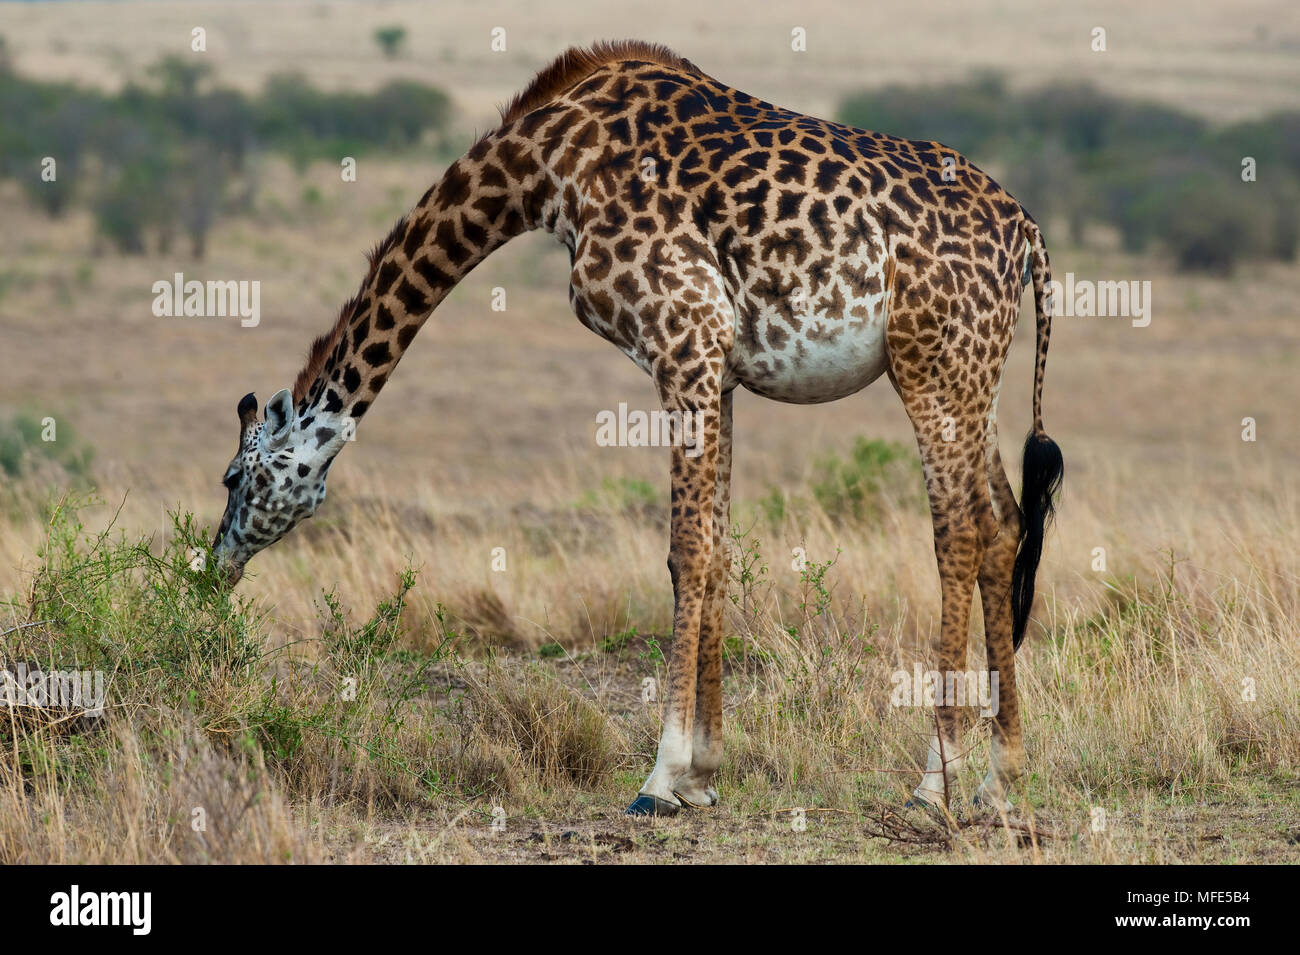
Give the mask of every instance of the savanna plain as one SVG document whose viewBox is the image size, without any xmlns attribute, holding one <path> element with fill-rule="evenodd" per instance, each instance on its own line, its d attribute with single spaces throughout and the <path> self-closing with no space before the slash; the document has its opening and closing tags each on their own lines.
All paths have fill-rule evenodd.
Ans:
<svg viewBox="0 0 1300 955">
<path fill-rule="evenodd" d="M 106 673 L 106 712 L 96 719 L 19 708 L 0 711 L 0 862 L 733 862 L 1280 863 L 1300 861 L 1300 326 L 1295 262 L 1245 261 L 1223 275 L 1184 271 L 1156 246 L 1134 253 L 1108 231 L 1043 222 L 1056 276 L 1150 281 L 1150 318 L 1058 316 L 1047 367 L 1044 420 L 1065 454 L 1066 481 L 1039 575 L 1039 600 L 1017 663 L 1029 764 L 1008 820 L 967 810 L 988 755 L 987 721 L 971 720 L 954 828 L 902 808 L 917 779 L 932 718 L 924 706 L 892 706 L 892 674 L 924 665 L 938 625 L 938 578 L 922 478 L 909 423 L 887 380 L 832 405 L 795 408 L 739 393 L 725 672 L 726 749 L 717 808 L 652 821 L 621 815 L 653 761 L 673 611 L 667 558 L 667 451 L 597 445 L 597 412 L 658 407 L 649 379 L 569 313 L 566 252 L 543 234 L 521 237 L 480 266 L 434 314 L 329 477 L 329 498 L 316 516 L 253 561 L 234 596 L 217 589 L 199 560 L 226 500 L 219 479 L 237 444 L 236 401 L 291 385 L 310 339 L 327 327 L 364 272 L 364 253 L 495 116 L 493 108 L 566 44 L 628 34 L 628 19 L 547 4 L 524 13 L 506 4 L 6 4 L 0 23 L 15 69 L 111 91 L 166 53 L 187 51 L 192 24 L 208 23 L 215 78 L 252 91 L 277 69 L 297 69 L 324 88 L 371 89 L 397 76 L 436 84 L 451 96 L 453 121 L 438 148 L 361 156 L 355 183 L 341 181 L 338 162 L 261 157 L 251 206 L 214 224 L 201 260 L 184 244 L 127 255 L 100 240 L 86 208 L 46 217 L 13 181 L 0 179 L 0 458 L 14 463 L 0 474 L 0 659 Z M 801 4 L 811 51 L 792 58 L 788 17 L 769 9 L 728 27 L 750 5 L 666 3 L 638 34 L 670 43 L 714 76 L 785 106 L 831 116 L 842 96 L 890 81 L 945 82 L 1000 62 L 1013 89 L 1050 70 L 1181 107 L 1219 123 L 1296 105 L 1298 27 L 1284 4 L 1255 4 L 1236 16 L 1169 3 L 1100 5 L 1094 18 L 1113 25 L 1114 62 L 1098 67 L 1084 22 L 1056 9 L 1015 43 L 1035 5 L 975 3 L 888 43 L 834 26 L 850 15 L 825 2 Z M 154 316 L 152 284 L 175 274 L 261 281 L 261 322 Z M 1000 399 L 1002 455 L 1018 488 L 1020 442 L 1029 425 L 1034 304 L 1027 294 Z M 410 31 L 405 54 L 388 58 L 370 35 L 390 21 Z M 971 667 L 984 659 L 978 600 L 971 621 Z M 488 31 L 502 22 L 515 52 L 492 54 Z M 1273 39 L 1252 55 L 1257 22 L 1274 24 Z M 37 434 L 47 416 L 58 424 L 53 448 Z"/>
</svg>

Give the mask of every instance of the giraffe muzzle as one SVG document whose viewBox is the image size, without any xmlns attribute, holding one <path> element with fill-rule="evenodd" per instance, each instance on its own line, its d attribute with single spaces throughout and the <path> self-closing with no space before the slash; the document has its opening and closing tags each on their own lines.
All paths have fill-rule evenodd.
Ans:
<svg viewBox="0 0 1300 955">
<path fill-rule="evenodd" d="M 218 571 L 222 581 L 227 588 L 233 589 L 241 580 L 244 572 L 244 565 L 226 562 L 218 564 Z"/>
<path fill-rule="evenodd" d="M 232 588 L 242 579 L 245 563 L 235 561 L 220 553 L 220 546 L 225 535 L 224 531 L 220 531 L 215 539 L 212 546 L 217 572 L 223 584 L 228 588 Z"/>
</svg>

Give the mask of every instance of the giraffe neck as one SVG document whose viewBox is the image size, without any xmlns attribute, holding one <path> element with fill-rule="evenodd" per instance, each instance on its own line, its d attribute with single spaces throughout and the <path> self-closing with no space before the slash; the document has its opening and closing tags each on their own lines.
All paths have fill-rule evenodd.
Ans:
<svg viewBox="0 0 1300 955">
<path fill-rule="evenodd" d="M 334 328 L 315 342 L 309 359 L 292 392 L 300 418 L 324 417 L 355 421 L 365 414 L 426 319 L 462 278 L 493 251 L 513 237 L 538 226 L 542 208 L 548 204 L 548 183 L 541 164 L 529 143 L 495 134 L 483 138 L 465 155 L 455 162 L 372 254 L 369 272 L 358 295 L 346 304 Z"/>
</svg>

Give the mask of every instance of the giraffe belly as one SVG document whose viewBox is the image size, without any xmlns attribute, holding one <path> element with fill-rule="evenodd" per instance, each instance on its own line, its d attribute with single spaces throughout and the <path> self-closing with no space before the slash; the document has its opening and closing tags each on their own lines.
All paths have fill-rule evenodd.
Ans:
<svg viewBox="0 0 1300 955">
<path fill-rule="evenodd" d="M 877 301 L 863 319 L 815 315 L 802 322 L 797 330 L 781 313 L 757 311 L 741 319 L 729 361 L 729 377 L 752 392 L 779 401 L 804 404 L 832 401 L 858 392 L 885 373 L 888 360 L 885 345 L 886 314 Z"/>
</svg>

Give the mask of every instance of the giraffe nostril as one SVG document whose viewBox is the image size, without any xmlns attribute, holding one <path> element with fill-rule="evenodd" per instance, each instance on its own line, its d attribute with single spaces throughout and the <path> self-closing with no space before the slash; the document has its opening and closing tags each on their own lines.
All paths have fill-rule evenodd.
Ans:
<svg viewBox="0 0 1300 955">
<path fill-rule="evenodd" d="M 245 563 L 216 557 L 215 568 L 218 577 L 226 587 L 232 588 L 242 579 Z"/>
</svg>

